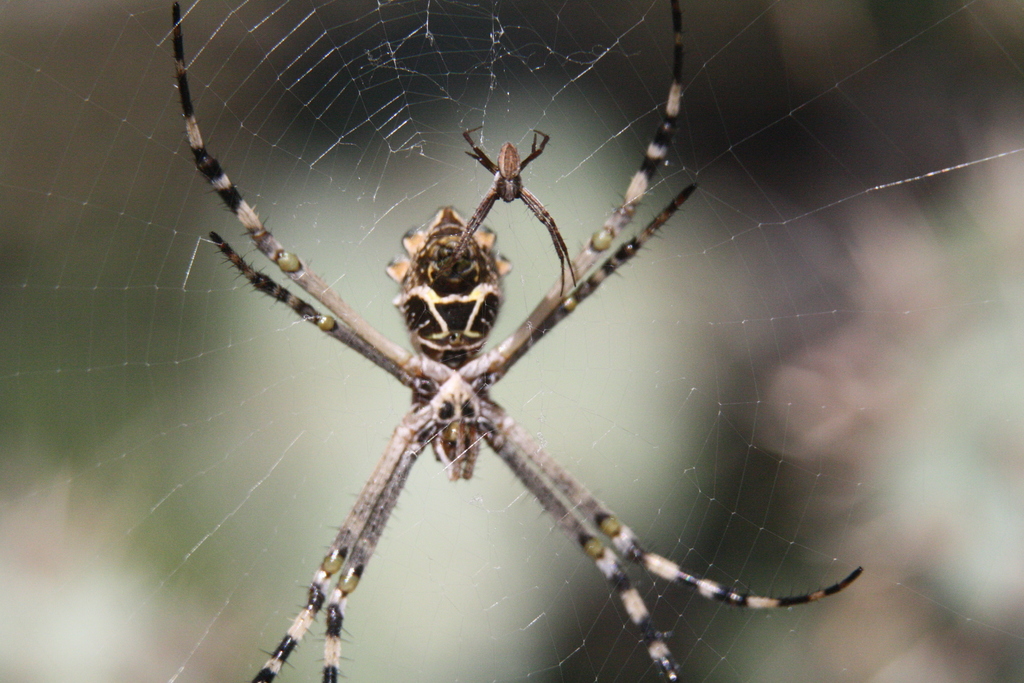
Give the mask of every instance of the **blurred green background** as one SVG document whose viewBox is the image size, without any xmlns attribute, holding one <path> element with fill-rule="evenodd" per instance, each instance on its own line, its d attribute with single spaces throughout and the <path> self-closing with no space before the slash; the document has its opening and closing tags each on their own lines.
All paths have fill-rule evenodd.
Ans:
<svg viewBox="0 0 1024 683">
<path fill-rule="evenodd" d="M 641 224 L 694 179 L 701 190 L 641 256 L 527 356 L 492 394 L 658 552 L 738 589 L 786 596 L 832 583 L 862 564 L 866 574 L 845 593 L 815 605 L 779 612 L 747 612 L 712 604 L 634 573 L 689 681 L 1018 681 L 1024 678 L 1024 238 L 1024 9 L 1019 2 L 684 2 L 685 96 L 675 148 L 637 222 Z M 248 253 L 235 220 L 193 170 L 174 86 L 166 1 L 0 1 L 0 445 L 0 672 L 10 681 L 236 681 L 251 678 L 303 602 L 306 584 L 409 401 L 408 393 L 376 368 L 247 288 L 203 237 L 215 229 Z M 206 0 L 183 8 L 193 92 L 206 141 L 280 240 L 302 255 L 381 331 L 405 342 L 384 269 L 404 232 L 447 203 L 471 212 L 490 180 L 465 154 L 461 131 L 481 126 L 485 148 L 528 143 L 534 127 L 552 138 L 524 179 L 554 215 L 572 251 L 618 202 L 655 127 L 669 81 L 671 33 L 666 2 L 350 2 Z M 621 608 L 598 574 L 495 459 L 484 452 L 472 481 L 451 485 L 428 452 L 415 470 L 346 618 L 345 675 L 353 681 L 658 681 Z M 513 267 L 496 336 L 510 332 L 557 275 L 557 261 L 543 229 L 521 204 L 496 206 L 488 221 Z M 316 626 L 281 680 L 318 680 L 322 632 Z"/>
</svg>

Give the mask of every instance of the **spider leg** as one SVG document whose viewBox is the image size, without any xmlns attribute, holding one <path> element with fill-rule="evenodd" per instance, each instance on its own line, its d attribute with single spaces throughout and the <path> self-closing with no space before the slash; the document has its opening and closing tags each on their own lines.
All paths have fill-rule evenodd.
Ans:
<svg viewBox="0 0 1024 683">
<path fill-rule="evenodd" d="M 520 481 L 537 499 L 545 510 L 568 537 L 579 544 L 584 553 L 590 557 L 619 597 L 632 623 L 638 628 L 652 661 L 660 668 L 668 681 L 680 681 L 678 665 L 664 640 L 664 634 L 655 628 L 649 611 L 642 597 L 623 570 L 614 552 L 603 544 L 565 504 L 557 492 L 531 465 L 529 455 L 498 426 L 487 433 L 485 438 L 498 455 L 503 459 Z"/>
<path fill-rule="evenodd" d="M 441 265 L 442 269 L 450 267 L 465 250 L 476 231 L 483 222 L 493 206 L 499 195 L 499 187 L 503 180 L 497 164 L 491 160 L 484 150 L 476 145 L 470 134 L 480 130 L 482 126 L 462 132 L 463 136 L 473 151 L 465 153 L 476 160 L 495 176 L 494 180 L 468 222 L 461 238 L 454 251 Z"/>
<path fill-rule="evenodd" d="M 391 367 L 380 365 L 393 374 L 393 367 L 406 368 L 412 358 L 409 352 L 377 331 L 339 296 L 322 277 L 307 268 L 302 259 L 286 250 L 265 227 L 255 210 L 244 200 L 238 188 L 228 177 L 215 157 L 211 156 L 206 148 L 195 116 L 188 83 L 181 26 L 180 5 L 175 1 L 172 12 L 173 24 L 172 38 L 177 81 L 189 144 L 193 153 L 196 167 L 235 215 L 259 250 L 303 289 L 327 308 L 340 322 L 378 351 L 369 360 L 381 365 L 376 359 L 382 356 L 390 361 Z M 399 379 L 410 386 L 411 376 L 405 372 Z"/>
<path fill-rule="evenodd" d="M 618 235 L 631 221 L 638 205 L 645 194 L 656 171 L 666 157 L 671 140 L 675 133 L 682 90 L 683 45 L 682 40 L 682 16 L 678 0 L 670 0 L 674 37 L 672 78 L 662 120 L 645 152 L 644 159 L 627 187 L 623 203 L 607 218 L 602 228 L 593 234 L 581 251 L 572 262 L 571 269 L 574 280 L 585 275 L 599 260 L 603 252 L 609 249 Z M 549 315 L 564 300 L 564 289 L 560 280 L 554 284 L 520 327 L 495 348 L 500 354 L 493 357 L 491 371 L 498 371 L 507 359 L 516 354 L 516 348 L 524 343 Z"/>
<path fill-rule="evenodd" d="M 455 249 L 441 265 L 442 270 L 450 267 L 465 250 L 476 231 L 483 222 L 493 206 L 499 195 L 499 185 L 503 180 L 497 164 L 491 160 L 484 150 L 476 145 L 470 134 L 482 129 L 482 126 L 462 132 L 463 136 L 473 151 L 465 153 L 476 160 L 495 176 L 494 180 L 468 222 L 462 236 Z"/>
<path fill-rule="evenodd" d="M 481 129 L 483 126 L 468 130 L 463 132 L 463 136 L 472 149 L 473 153 L 465 152 L 472 158 L 476 160 L 484 166 L 489 172 L 493 174 L 498 172 L 498 167 L 481 148 L 475 144 L 470 134 Z"/>
<path fill-rule="evenodd" d="M 620 246 L 618 250 L 606 258 L 604 262 L 567 298 L 546 318 L 538 330 L 533 336 L 538 337 L 545 334 L 587 298 L 612 274 L 636 255 L 639 251 L 680 208 L 689 198 L 697 188 L 696 184 L 690 184 L 674 197 L 672 201 L 634 237 Z"/>
<path fill-rule="evenodd" d="M 757 609 L 786 607 L 815 601 L 841 591 L 856 579 L 862 572 L 860 566 L 842 580 L 828 587 L 809 593 L 779 598 L 738 593 L 719 583 L 687 573 L 672 561 L 643 549 L 631 529 L 620 522 L 613 512 L 591 494 L 589 490 L 556 461 L 534 440 L 530 434 L 495 404 L 488 402 L 484 404 L 484 415 L 507 439 L 515 444 L 572 505 L 574 510 L 598 528 L 610 539 L 618 552 L 629 561 L 640 565 L 657 577 L 695 589 L 704 598 L 728 603 L 737 606 Z"/>
<path fill-rule="evenodd" d="M 497 185 L 497 179 L 490 187 L 468 223 L 455 249 L 440 263 L 440 269 L 444 271 L 453 266 L 460 255 L 464 253 L 470 241 L 498 198 Z"/>
<path fill-rule="evenodd" d="M 561 275 L 560 284 L 561 291 L 565 292 L 565 278 L 566 264 L 569 259 L 568 249 L 559 231 L 556 226 L 553 218 L 540 201 L 527 188 L 522 188 L 520 195 L 523 201 L 546 228 L 550 236 L 560 263 L 560 271 Z M 569 267 L 574 287 L 577 283 L 575 271 Z"/>
<path fill-rule="evenodd" d="M 691 184 L 678 194 L 645 228 L 629 241 L 624 243 L 595 270 L 591 274 L 589 278 L 578 285 L 571 295 L 566 297 L 535 326 L 522 328 L 510 339 L 507 348 L 505 342 L 494 349 L 495 357 L 488 361 L 491 372 L 500 377 L 540 339 L 587 298 L 612 274 L 636 255 L 643 246 L 669 220 L 696 189 L 696 184 Z"/>
<path fill-rule="evenodd" d="M 255 269 L 240 256 L 216 232 L 210 232 L 210 238 L 234 267 L 241 272 L 255 289 L 287 305 L 303 319 L 317 326 L 321 331 L 345 344 L 404 382 L 407 373 L 390 359 L 380 353 L 378 349 L 353 332 L 350 328 L 338 324 L 332 316 L 322 314 L 315 308 L 290 292 L 265 274 Z"/>
<path fill-rule="evenodd" d="M 534 159 L 542 154 L 550 138 L 550 136 L 536 129 L 534 131 L 534 137 L 531 146 L 531 153 L 521 162 L 520 169 L 523 170 Z M 542 138 L 538 147 L 538 136 Z"/>
<path fill-rule="evenodd" d="M 413 463 L 436 433 L 436 428 L 431 432 L 426 432 L 427 426 L 417 430 L 412 430 L 402 440 L 400 457 L 393 470 L 387 473 L 387 482 L 371 509 L 362 531 L 352 547 L 326 609 L 326 635 L 324 645 L 323 683 L 337 683 L 341 654 L 341 633 L 347 599 L 357 586 L 365 567 L 375 551 L 378 542 L 397 503 L 398 497 L 406 482 Z M 359 508 L 359 502 L 350 515 L 356 515 Z M 426 416 L 432 419 L 433 413 L 428 410 Z"/>
<path fill-rule="evenodd" d="M 326 631 L 323 678 L 324 683 L 336 681 L 341 649 L 340 636 L 347 597 L 354 591 L 396 503 L 412 465 L 434 434 L 429 431 L 433 414 L 429 404 L 413 408 L 398 425 L 374 471 L 363 488 L 334 541 L 330 546 L 310 585 L 306 605 L 295 618 L 284 636 L 269 658 L 253 679 L 251 683 L 270 683 L 277 676 L 288 657 L 306 634 L 325 601 L 332 577 L 337 573 L 338 579 L 327 605 Z"/>
<path fill-rule="evenodd" d="M 482 223 L 498 198 L 498 193 L 496 189 L 496 182 L 488 190 L 475 211 L 466 225 L 466 228 L 454 252 L 448 258 L 449 262 L 455 260 L 465 249 L 473 235 Z"/>
</svg>

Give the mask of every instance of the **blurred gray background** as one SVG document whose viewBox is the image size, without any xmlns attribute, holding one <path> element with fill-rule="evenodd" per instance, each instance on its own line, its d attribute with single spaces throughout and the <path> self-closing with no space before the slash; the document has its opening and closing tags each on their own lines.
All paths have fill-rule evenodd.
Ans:
<svg viewBox="0 0 1024 683">
<path fill-rule="evenodd" d="M 492 394 L 658 552 L 738 589 L 787 596 L 834 582 L 861 564 L 865 575 L 842 596 L 785 612 L 743 612 L 635 575 L 689 681 L 1017 681 L 1024 677 L 1024 367 L 1023 362 L 1024 10 L 1019 2 L 684 2 L 685 94 L 675 148 L 637 222 L 640 226 L 694 179 L 701 189 L 641 256 L 530 353 Z M 239 226 L 193 169 L 174 87 L 167 2 L 8 0 L 0 3 L 0 339 L 0 676 L 9 681 L 233 681 L 250 679 L 304 600 L 306 584 L 410 398 L 390 377 L 245 286 L 203 237 L 215 229 L 248 254 Z M 185 7 L 184 30 L 197 113 L 209 146 L 282 242 L 300 252 L 378 329 L 405 342 L 384 269 L 403 233 L 449 203 L 468 214 L 488 185 L 487 174 L 466 156 L 461 131 L 477 127 L 492 154 L 506 139 L 527 147 L 534 127 L 551 135 L 551 144 L 524 176 L 575 250 L 618 202 L 658 121 L 669 78 L 671 34 L 667 2 L 349 2 L 205 0 Z M 450 483 L 428 452 L 414 474 L 345 619 L 344 674 L 352 681 L 656 681 L 646 653 L 598 573 L 488 452 L 470 482 Z M 513 269 L 496 337 L 512 331 L 559 272 L 547 235 L 521 204 L 496 206 L 488 221 Z M 318 681 L 322 631 L 317 626 L 283 672 L 283 681 Z"/>
</svg>

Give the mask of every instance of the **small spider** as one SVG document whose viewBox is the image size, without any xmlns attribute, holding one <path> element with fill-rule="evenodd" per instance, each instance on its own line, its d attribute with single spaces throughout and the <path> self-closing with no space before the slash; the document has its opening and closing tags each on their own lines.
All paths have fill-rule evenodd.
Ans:
<svg viewBox="0 0 1024 683">
<path fill-rule="evenodd" d="M 477 128 L 464 132 L 463 136 L 473 151 L 467 153 L 494 175 L 494 180 L 466 226 L 464 234 L 449 262 L 453 260 L 463 252 L 469 240 L 489 213 L 498 197 L 508 203 L 520 198 L 547 229 L 559 260 L 562 274 L 561 286 L 564 292 L 564 275 L 569 255 L 568 249 L 552 217 L 543 205 L 522 183 L 521 173 L 531 161 L 540 156 L 551 137 L 535 129 L 530 153 L 522 162 L 517 147 L 508 141 L 500 149 L 496 163 L 479 147 L 475 144 L 470 136 Z M 570 269 L 573 285 L 577 284 L 575 271 Z"/>
<path fill-rule="evenodd" d="M 253 681 L 272 682 L 322 609 L 327 613 L 322 678 L 325 683 L 337 682 L 341 657 L 341 631 L 348 597 L 355 591 L 418 456 L 430 445 L 452 481 L 471 478 L 480 447 L 484 442 L 503 460 L 559 527 L 594 563 L 621 600 L 653 663 L 669 681 L 679 681 L 679 669 L 662 632 L 656 629 L 641 596 L 620 564 L 620 558 L 639 565 L 657 578 L 697 590 L 701 596 L 741 607 L 770 608 L 809 603 L 842 590 L 862 573 L 859 567 L 835 585 L 807 594 L 778 598 L 740 594 L 721 584 L 690 574 L 667 558 L 645 551 L 632 531 L 546 451 L 489 396 L 489 391 L 532 345 L 548 333 L 630 258 L 667 222 L 694 191 L 694 184 L 684 189 L 643 230 L 597 264 L 632 217 L 667 151 L 679 110 L 682 64 L 681 17 L 678 0 L 670 0 L 675 43 L 673 73 L 663 119 L 621 203 L 570 264 L 573 279 L 590 274 L 567 296 L 562 283 L 555 283 L 520 328 L 490 351 L 482 352 L 502 300 L 501 280 L 511 266 L 494 251 L 495 235 L 478 225 L 496 198 L 523 198 L 556 238 L 553 219 L 518 182 L 518 171 L 542 152 L 547 136 L 520 165 L 513 145 L 503 147 L 496 166 L 474 145 L 475 158 L 497 173 L 495 183 L 468 224 L 450 207 L 442 208 L 425 228 L 409 232 L 402 241 L 408 255 L 392 262 L 386 271 L 402 286 L 395 302 L 403 314 L 416 354 L 411 353 L 375 330 L 299 257 L 283 248 L 206 149 L 194 113 L 188 85 L 178 3 L 173 5 L 173 42 L 177 80 L 190 148 L 197 168 L 237 218 L 256 247 L 288 277 L 330 312 L 324 314 L 249 265 L 215 232 L 209 236 L 232 265 L 260 291 L 288 305 L 297 315 L 356 351 L 411 389 L 412 405 L 391 436 L 383 454 L 313 576 L 306 603 Z M 567 257 L 560 237 L 555 240 L 563 260 Z"/>
</svg>

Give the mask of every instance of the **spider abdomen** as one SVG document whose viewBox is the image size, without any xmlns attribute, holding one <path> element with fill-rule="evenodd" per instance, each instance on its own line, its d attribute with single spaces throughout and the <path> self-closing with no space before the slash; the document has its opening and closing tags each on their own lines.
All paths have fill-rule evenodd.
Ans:
<svg viewBox="0 0 1024 683">
<path fill-rule="evenodd" d="M 451 207 L 445 207 L 439 211 L 432 222 L 424 228 L 411 231 L 402 240 L 408 254 L 393 261 L 386 272 L 403 286 L 394 303 L 402 312 L 413 343 L 417 351 L 450 367 L 458 368 L 479 354 L 491 331 L 502 300 L 501 279 L 512 266 L 493 250 L 495 235 L 486 229 L 478 230 L 463 250 L 457 250 L 465 230 L 465 222 Z"/>
</svg>

